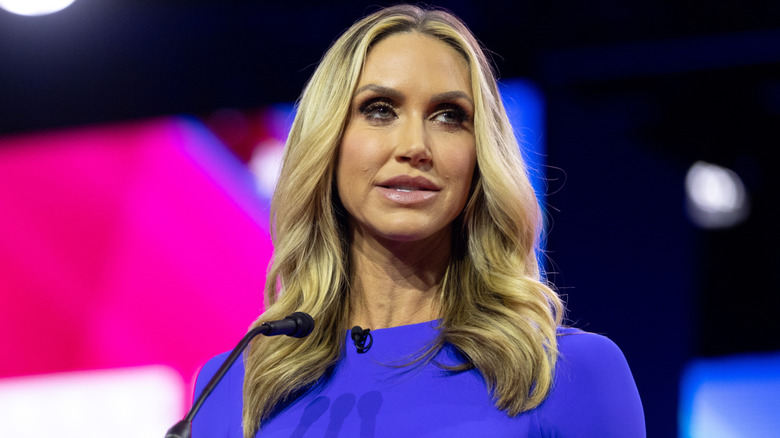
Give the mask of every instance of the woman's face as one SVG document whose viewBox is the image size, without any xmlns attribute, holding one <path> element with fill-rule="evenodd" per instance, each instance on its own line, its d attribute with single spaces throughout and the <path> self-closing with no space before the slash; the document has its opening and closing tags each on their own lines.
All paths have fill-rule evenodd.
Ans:
<svg viewBox="0 0 780 438">
<path fill-rule="evenodd" d="M 436 39 L 417 33 L 400 33 L 389 36 L 375 45 L 368 55 L 352 101 L 349 120 L 343 135 L 336 172 L 338 192 L 354 226 L 377 239 L 399 241 L 415 241 L 449 235 L 450 225 L 463 209 L 467 200 L 476 161 L 476 152 L 473 120 L 474 108 L 468 65 L 465 59 L 450 46 Z"/>
</svg>

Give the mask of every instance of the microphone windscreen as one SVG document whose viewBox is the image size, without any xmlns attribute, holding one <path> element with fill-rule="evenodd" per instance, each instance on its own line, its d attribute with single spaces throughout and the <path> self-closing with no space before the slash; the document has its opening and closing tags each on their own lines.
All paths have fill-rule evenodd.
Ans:
<svg viewBox="0 0 780 438">
<path fill-rule="evenodd" d="M 291 319 L 296 322 L 296 330 L 292 333 L 289 334 L 289 336 L 300 338 L 307 336 L 313 331 L 314 325 L 314 320 L 309 314 L 302 312 L 296 312 L 285 318 Z"/>
</svg>

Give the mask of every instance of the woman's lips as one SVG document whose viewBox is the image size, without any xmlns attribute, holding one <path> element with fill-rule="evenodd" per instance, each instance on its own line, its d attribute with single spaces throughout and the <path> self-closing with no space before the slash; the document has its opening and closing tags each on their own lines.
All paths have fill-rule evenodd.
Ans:
<svg viewBox="0 0 780 438">
<path fill-rule="evenodd" d="M 424 177 L 415 177 L 401 175 L 383 181 L 376 185 L 378 191 L 386 198 L 396 203 L 408 205 L 427 201 L 438 196 L 440 189 L 436 184 Z"/>
<path fill-rule="evenodd" d="M 405 175 L 399 175 L 380 182 L 376 185 L 387 188 L 415 190 L 424 190 L 437 191 L 441 188 L 428 179 L 422 176 L 418 176 L 414 177 Z"/>
<path fill-rule="evenodd" d="M 396 203 L 408 205 L 427 201 L 439 195 L 439 190 L 432 190 L 399 186 L 386 187 L 382 186 L 377 186 L 377 190 L 386 198 Z"/>
</svg>

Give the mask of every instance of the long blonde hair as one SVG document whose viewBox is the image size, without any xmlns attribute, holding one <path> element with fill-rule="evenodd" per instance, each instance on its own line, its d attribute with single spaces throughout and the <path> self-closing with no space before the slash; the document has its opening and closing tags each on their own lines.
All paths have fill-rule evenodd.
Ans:
<svg viewBox="0 0 780 438">
<path fill-rule="evenodd" d="M 353 94 L 368 52 L 381 39 L 398 32 L 418 32 L 448 43 L 468 60 L 475 107 L 475 127 L 477 162 L 472 193 L 453 233 L 453 253 L 441 285 L 440 306 L 442 313 L 441 332 L 424 356 L 431 357 L 447 343 L 457 348 L 468 361 L 462 368 L 476 368 L 483 376 L 498 408 L 513 416 L 540 405 L 549 391 L 557 355 L 556 328 L 562 320 L 563 306 L 557 294 L 541 279 L 535 251 L 541 227 L 541 213 L 516 140 L 503 106 L 490 63 L 476 39 L 459 19 L 446 11 L 401 5 L 383 9 L 356 22 L 330 47 L 302 93 L 285 151 L 279 181 L 271 204 L 275 251 L 265 288 L 267 310 L 252 326 L 299 311 L 310 313 L 317 323 L 313 333 L 304 339 L 256 338 L 247 353 L 243 411 L 244 437 L 251 438 L 278 407 L 286 405 L 328 373 L 341 357 L 349 315 L 349 280 L 350 267 L 345 213 L 336 193 L 334 179 L 337 155 Z"/>
</svg>

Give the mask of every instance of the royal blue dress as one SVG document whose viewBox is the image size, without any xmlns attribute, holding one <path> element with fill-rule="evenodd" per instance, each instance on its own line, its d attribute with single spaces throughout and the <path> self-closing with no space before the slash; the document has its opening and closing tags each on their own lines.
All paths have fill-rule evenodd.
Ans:
<svg viewBox="0 0 780 438">
<path fill-rule="evenodd" d="M 605 337 L 568 328 L 559 329 L 559 350 L 561 355 L 556 366 L 552 390 L 546 400 L 535 409 L 511 418 L 496 408 L 479 373 L 475 370 L 450 372 L 434 364 L 398 368 L 390 366 L 416 353 L 437 335 L 436 321 L 371 331 L 374 343 L 366 353 L 358 354 L 347 332 L 347 352 L 330 377 L 302 395 L 263 424 L 257 437 L 376 437 L 411 438 L 415 437 L 626 438 L 645 437 L 644 415 L 636 386 L 624 356 L 617 346 Z M 193 438 L 242 438 L 241 420 L 244 367 L 239 359 L 205 402 L 193 422 Z M 196 383 L 198 395 L 228 354 L 224 354 L 211 359 L 202 369 Z M 436 358 L 437 362 L 453 365 L 462 360 L 454 348 L 444 348 Z"/>
</svg>

